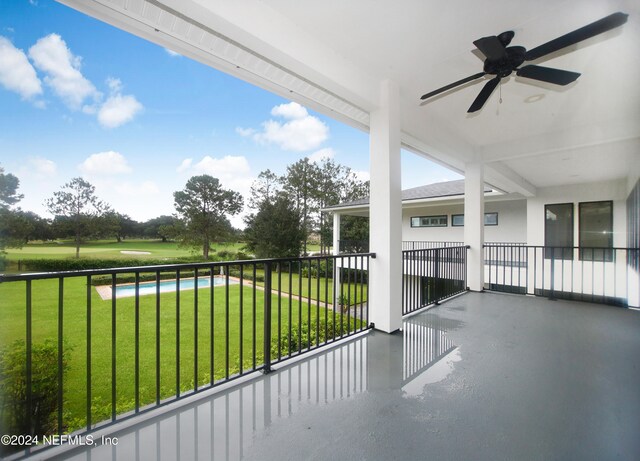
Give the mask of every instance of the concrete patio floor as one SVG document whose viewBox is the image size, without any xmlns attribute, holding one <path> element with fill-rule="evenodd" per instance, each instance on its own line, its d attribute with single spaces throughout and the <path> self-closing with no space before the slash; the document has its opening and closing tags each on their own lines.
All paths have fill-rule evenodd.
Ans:
<svg viewBox="0 0 640 461">
<path fill-rule="evenodd" d="M 296 362 L 209 395 L 200 395 L 187 404 L 180 402 L 141 423 L 108 434 L 118 438 L 118 444 L 98 446 L 58 454 L 59 459 L 88 460 L 209 460 L 213 459 L 282 460 L 401 460 L 424 459 L 447 460 L 574 460 L 640 459 L 640 312 L 601 305 L 487 293 L 469 293 L 405 320 L 403 331 L 392 335 L 374 332 Z"/>
</svg>

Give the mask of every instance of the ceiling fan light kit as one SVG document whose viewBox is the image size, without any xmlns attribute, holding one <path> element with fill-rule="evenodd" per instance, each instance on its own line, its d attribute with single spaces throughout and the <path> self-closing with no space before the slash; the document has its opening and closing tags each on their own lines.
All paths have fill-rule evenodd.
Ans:
<svg viewBox="0 0 640 461">
<path fill-rule="evenodd" d="M 528 51 L 523 46 L 508 46 L 516 33 L 512 31 L 507 31 L 495 36 L 483 37 L 473 42 L 477 49 L 481 51 L 485 57 L 483 72 L 478 73 L 450 84 L 431 92 L 425 94 L 421 97 L 422 101 L 487 75 L 495 75 L 495 77 L 487 82 L 469 108 L 467 112 L 472 113 L 482 108 L 502 79 L 508 77 L 514 72 L 518 76 L 563 86 L 571 83 L 579 77 L 580 73 L 531 64 L 521 65 L 528 61 L 532 61 L 618 27 L 627 22 L 628 14 L 617 12 L 541 45 Z"/>
</svg>

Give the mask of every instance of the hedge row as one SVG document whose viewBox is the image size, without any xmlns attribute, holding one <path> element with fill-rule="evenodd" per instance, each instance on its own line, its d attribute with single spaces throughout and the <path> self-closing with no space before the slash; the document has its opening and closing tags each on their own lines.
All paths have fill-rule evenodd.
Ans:
<svg viewBox="0 0 640 461">
<path fill-rule="evenodd" d="M 23 271 L 38 272 L 49 272 L 100 269 L 130 267 L 161 265 L 174 264 L 183 264 L 204 262 L 201 256 L 188 256 L 190 257 L 169 258 L 155 259 L 151 258 L 139 259 L 134 258 L 120 259 L 92 258 L 78 258 L 38 259 L 24 260 L 20 262 L 20 269 Z M 226 251 L 222 251 L 213 255 L 215 259 L 211 259 L 207 262 L 251 259 L 246 253 L 239 252 L 235 253 Z"/>
</svg>

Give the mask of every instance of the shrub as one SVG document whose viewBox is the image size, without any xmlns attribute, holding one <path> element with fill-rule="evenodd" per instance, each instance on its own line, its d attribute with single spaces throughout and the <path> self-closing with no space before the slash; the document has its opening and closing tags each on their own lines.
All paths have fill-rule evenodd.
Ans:
<svg viewBox="0 0 640 461">
<path fill-rule="evenodd" d="M 310 347 L 316 347 L 326 342 L 330 341 L 358 328 L 362 325 L 362 321 L 352 318 L 350 320 L 350 325 L 347 324 L 348 320 L 345 316 L 337 314 L 334 321 L 332 313 L 329 313 L 329 317 L 326 322 L 321 318 L 318 323 L 314 322 L 310 325 L 307 323 L 302 323 L 299 334 L 298 324 L 292 324 L 291 333 L 291 338 L 288 337 L 288 332 L 282 336 L 279 343 L 280 345 L 281 356 L 288 356 L 291 352 L 295 353 L 299 350 L 303 351 Z M 278 339 L 276 335 L 272 341 L 271 348 L 271 354 L 272 358 L 278 358 Z"/>
<path fill-rule="evenodd" d="M 31 364 L 32 380 L 31 384 L 32 392 L 32 401 L 30 413 L 27 407 L 27 381 L 26 348 L 25 341 L 19 340 L 8 346 L 0 355 L 0 386 L 2 394 L 2 423 L 4 433 L 14 435 L 35 435 L 40 436 L 53 434 L 57 432 L 56 416 L 58 409 L 58 353 L 57 344 L 51 340 L 47 340 L 42 343 L 36 343 L 32 344 Z M 69 347 L 64 347 L 63 358 L 63 374 L 68 368 L 67 355 L 69 351 Z"/>
<path fill-rule="evenodd" d="M 25 271 L 42 271 L 46 272 L 65 271 L 83 270 L 146 266 L 202 262 L 202 257 L 180 257 L 182 258 L 162 259 L 110 259 L 88 258 L 40 259 L 35 259 L 22 261 L 22 266 Z"/>
</svg>

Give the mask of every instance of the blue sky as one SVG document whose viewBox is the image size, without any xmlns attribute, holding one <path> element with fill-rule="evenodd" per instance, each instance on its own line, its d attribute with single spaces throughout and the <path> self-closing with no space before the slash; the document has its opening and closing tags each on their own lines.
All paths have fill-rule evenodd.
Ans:
<svg viewBox="0 0 640 461">
<path fill-rule="evenodd" d="M 232 77 L 105 24 L 50 0 L 0 2 L 0 166 L 20 179 L 21 207 L 48 217 L 43 202 L 73 177 L 81 176 L 96 186 L 97 195 L 118 211 L 140 221 L 173 212 L 173 192 L 182 189 L 190 175 L 206 173 L 218 177 L 225 187 L 247 194 L 252 181 L 265 168 L 282 174 L 288 165 L 306 156 L 315 159 L 329 156 L 339 163 L 349 166 L 363 178 L 368 178 L 369 159 L 367 134 Z M 403 152 L 403 188 L 460 177 L 454 173 L 407 152 Z M 232 222 L 241 226 L 240 216 Z"/>
</svg>

